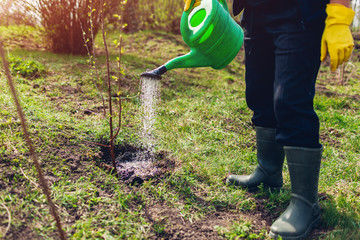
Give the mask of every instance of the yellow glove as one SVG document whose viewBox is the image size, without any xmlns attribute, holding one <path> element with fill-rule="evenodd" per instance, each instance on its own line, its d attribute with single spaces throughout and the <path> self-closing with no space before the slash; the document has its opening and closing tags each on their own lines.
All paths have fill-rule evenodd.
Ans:
<svg viewBox="0 0 360 240">
<path fill-rule="evenodd" d="M 324 61 L 328 52 L 330 57 L 331 63 L 331 71 L 335 71 L 338 66 L 347 61 L 350 57 L 353 49 L 354 43 L 352 35 L 349 26 L 351 23 L 355 14 L 353 10 L 344 6 L 340 4 L 328 4 L 326 10 L 327 14 L 327 18 L 325 22 L 325 27 L 321 42 L 321 61 Z"/>
<path fill-rule="evenodd" d="M 189 10 L 192 0 L 184 0 L 185 3 L 184 10 L 185 11 Z M 193 6 L 194 7 L 199 6 L 201 2 L 201 0 L 195 0 L 195 2 Z"/>
</svg>

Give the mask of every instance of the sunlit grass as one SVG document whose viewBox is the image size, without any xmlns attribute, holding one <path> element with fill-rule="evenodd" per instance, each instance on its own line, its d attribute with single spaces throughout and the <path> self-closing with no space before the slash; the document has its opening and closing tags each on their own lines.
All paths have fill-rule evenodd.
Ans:
<svg viewBox="0 0 360 240">
<path fill-rule="evenodd" d="M 95 165 L 101 155 L 100 148 L 92 142 L 102 143 L 108 134 L 107 124 L 101 116 L 99 94 L 91 82 L 92 76 L 87 63 L 88 56 L 73 56 L 54 54 L 43 51 L 10 50 L 12 55 L 41 62 L 46 68 L 46 74 L 35 80 L 14 76 L 21 99 L 42 165 L 51 183 L 52 195 L 59 208 L 68 236 L 73 239 L 93 239 L 97 238 L 116 239 L 147 239 L 167 236 L 179 224 L 187 226 L 204 221 L 217 214 L 227 216 L 226 225 L 212 228 L 220 236 L 230 239 L 240 235 L 261 239 L 267 238 L 266 231 L 270 228 L 253 224 L 252 216 L 263 210 L 273 220 L 286 208 L 290 198 L 290 184 L 286 165 L 284 169 L 285 186 L 281 192 L 270 192 L 264 189 L 254 195 L 237 188 L 226 187 L 222 180 L 227 173 L 250 174 L 256 165 L 255 132 L 250 120 L 252 115 L 245 102 L 244 67 L 242 53 L 227 68 L 217 71 L 208 68 L 172 70 L 163 76 L 158 120 L 156 126 L 157 150 L 166 150 L 176 162 L 174 172 L 162 179 L 146 182 L 141 186 L 127 186 Z M 360 121 L 359 82 L 355 74 L 346 86 L 339 87 L 333 82 L 320 81 L 327 87 L 326 93 L 319 91 L 315 99 L 315 107 L 321 122 L 321 139 L 324 149 L 319 188 L 322 211 L 321 232 L 314 237 L 324 239 L 355 239 L 359 237 L 360 206 L 359 197 Z M 0 154 L 1 160 L 0 200 L 12 211 L 12 236 L 25 228 L 29 238 L 56 238 L 55 226 L 47 209 L 45 198 L 29 179 L 36 181 L 36 173 L 27 154 L 27 148 L 22 138 L 21 127 L 8 91 L 5 87 L 0 93 Z M 148 68 L 155 68 L 173 57 L 190 50 L 182 43 L 181 36 L 155 32 L 141 32 L 124 36 L 124 93 L 128 96 L 123 103 L 123 128 L 116 143 L 138 144 L 139 119 L 139 75 Z M 166 213 L 171 212 L 174 216 L 155 214 L 149 217 L 149 212 L 159 206 Z M 104 76 L 104 57 L 98 54 L 99 74 Z M 109 33 L 109 38 L 118 39 L 119 33 Z M 1 86 L 7 86 L 3 74 L 0 78 Z M 116 49 L 111 49 L 112 59 L 117 57 Z M 86 110 L 91 110 L 100 114 L 85 114 Z M 5 223 L 1 218 L 0 227 Z M 112 62 L 113 70 L 117 64 Z M 99 54 L 103 52 L 99 46 Z"/>
</svg>

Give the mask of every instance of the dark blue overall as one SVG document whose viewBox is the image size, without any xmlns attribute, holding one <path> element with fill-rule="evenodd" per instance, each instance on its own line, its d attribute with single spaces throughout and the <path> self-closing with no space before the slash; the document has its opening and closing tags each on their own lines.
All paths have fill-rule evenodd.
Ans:
<svg viewBox="0 0 360 240">
<path fill-rule="evenodd" d="M 325 17 L 325 1 L 322 1 L 321 9 L 311 9 L 305 13 L 302 9 L 310 1 L 286 0 L 247 0 L 241 23 L 244 28 L 245 37 L 246 91 L 246 100 L 249 107 L 254 113 L 252 119 L 255 126 L 271 128 L 276 128 L 276 142 L 286 146 L 295 146 L 313 148 L 321 147 L 319 140 L 319 120 L 313 108 L 313 101 L 315 93 L 315 84 L 320 64 L 320 46 Z M 317 2 L 319 0 L 310 0 Z"/>
</svg>

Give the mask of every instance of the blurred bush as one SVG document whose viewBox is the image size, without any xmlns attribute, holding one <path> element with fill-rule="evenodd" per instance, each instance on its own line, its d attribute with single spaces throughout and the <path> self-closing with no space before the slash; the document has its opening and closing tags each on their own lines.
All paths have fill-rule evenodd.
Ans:
<svg viewBox="0 0 360 240">
<path fill-rule="evenodd" d="M 184 1 L 180 0 L 128 0 L 126 6 L 123 17 L 124 21 L 127 25 L 124 31 L 132 32 L 140 30 L 161 30 L 174 33 L 180 33 L 180 21 L 183 10 Z"/>
<path fill-rule="evenodd" d="M 88 52 L 85 43 L 85 41 L 90 51 L 91 49 L 93 39 L 91 35 L 95 36 L 100 29 L 101 21 L 101 9 L 103 9 L 104 17 L 105 17 L 116 9 L 119 4 L 119 1 L 103 0 L 33 0 L 33 7 L 38 14 L 41 20 L 41 24 L 44 28 L 47 42 L 49 49 L 56 53 L 79 54 L 87 54 Z"/>
<path fill-rule="evenodd" d="M 180 21 L 183 10 L 184 2 L 181 0 L 74 0 L 0 0 L 0 11 L 7 14 L 0 15 L 0 24 L 20 24 L 16 19 L 21 20 L 21 16 L 31 16 L 27 19 L 34 25 L 41 26 L 44 32 L 46 48 L 55 53 L 76 54 L 87 55 L 89 49 L 91 54 L 93 39 L 100 29 L 101 24 L 100 11 L 103 6 L 105 24 L 109 24 L 111 30 L 123 30 L 126 32 L 135 32 L 141 30 L 160 30 L 175 33 L 180 33 Z M 11 23 L 8 18 L 4 17 L 12 14 L 13 18 Z"/>
<path fill-rule="evenodd" d="M 16 25 L 20 25 L 35 26 L 37 21 L 36 22 L 36 17 L 29 12 L 29 5 L 25 4 L 24 5 L 24 0 L 0 0 L 0 25 L 3 26 Z"/>
</svg>

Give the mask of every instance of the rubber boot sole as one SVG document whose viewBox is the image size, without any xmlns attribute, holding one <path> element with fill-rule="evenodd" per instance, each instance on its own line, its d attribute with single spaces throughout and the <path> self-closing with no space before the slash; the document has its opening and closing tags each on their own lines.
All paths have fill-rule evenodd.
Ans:
<svg viewBox="0 0 360 240">
<path fill-rule="evenodd" d="M 314 219 L 307 229 L 303 234 L 297 236 L 285 237 L 278 234 L 274 233 L 270 231 L 269 234 L 272 239 L 278 239 L 279 236 L 283 237 L 282 238 L 282 240 L 301 240 L 306 238 L 312 229 L 316 227 L 319 223 L 320 217 L 319 215 L 316 219 Z"/>
<path fill-rule="evenodd" d="M 237 185 L 233 183 L 229 182 L 225 177 L 224 181 L 227 186 L 231 186 L 235 187 L 240 188 L 247 191 L 248 192 L 256 192 L 260 190 L 261 189 L 260 187 L 261 185 L 250 187 L 249 187 L 242 185 Z M 275 187 L 267 185 L 262 183 L 264 188 L 264 189 L 268 189 L 272 191 L 279 192 L 282 188 L 282 186 L 277 186 Z"/>
</svg>

